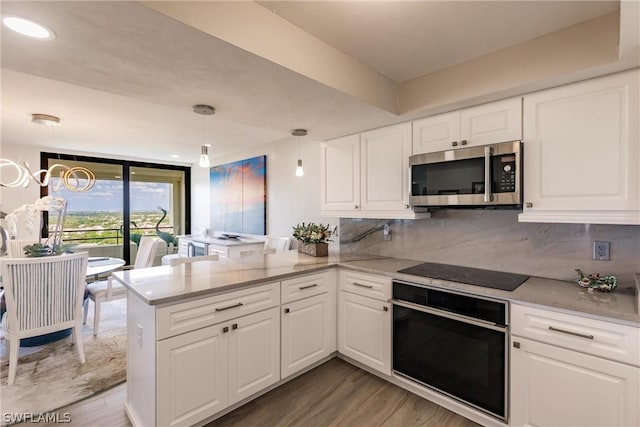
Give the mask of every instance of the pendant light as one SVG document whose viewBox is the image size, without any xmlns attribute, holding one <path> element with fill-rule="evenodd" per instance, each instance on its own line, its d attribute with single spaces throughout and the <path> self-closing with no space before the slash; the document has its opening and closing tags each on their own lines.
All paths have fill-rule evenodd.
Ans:
<svg viewBox="0 0 640 427">
<path fill-rule="evenodd" d="M 308 135 L 307 134 L 307 130 L 303 129 L 294 129 L 291 134 L 297 137 L 298 143 L 298 156 L 297 165 L 295 173 L 297 177 L 302 177 L 304 174 L 304 172 L 302 164 L 302 160 L 300 154 L 300 139 L 299 137 Z"/>
<path fill-rule="evenodd" d="M 71 167 L 58 163 L 51 165 L 48 169 L 38 170 L 32 170 L 26 162 L 19 163 L 9 159 L 0 159 L 0 169 L 2 177 L 0 179 L 0 187 L 7 187 L 11 188 L 20 187 L 27 188 L 32 180 L 41 187 L 47 187 L 53 177 L 59 177 L 58 181 L 53 187 L 53 191 L 58 191 L 61 185 L 65 187 L 68 191 L 77 192 L 89 191 L 95 184 L 95 174 L 86 167 L 78 166 Z M 34 113 L 31 120 L 35 127 L 45 125 L 57 130 L 60 138 L 68 145 L 67 141 L 62 132 L 59 128 L 61 121 L 59 117 L 47 114 Z"/>
<path fill-rule="evenodd" d="M 212 144 L 206 144 L 206 116 L 215 114 L 215 108 L 211 106 L 202 104 L 192 106 L 194 112 L 203 116 L 203 142 L 205 142 L 201 147 L 201 152 L 198 164 L 200 167 L 207 168 L 210 166 L 210 161 L 208 155 L 208 148 Z"/>
</svg>

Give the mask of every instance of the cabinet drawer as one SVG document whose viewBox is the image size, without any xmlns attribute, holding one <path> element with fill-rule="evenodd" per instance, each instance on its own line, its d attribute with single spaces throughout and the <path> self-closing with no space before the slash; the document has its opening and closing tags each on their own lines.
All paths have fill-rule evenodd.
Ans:
<svg viewBox="0 0 640 427">
<path fill-rule="evenodd" d="M 279 305 L 280 301 L 279 282 L 268 284 L 231 292 L 202 299 L 158 308 L 156 314 L 157 341 L 173 336 L 241 316 L 253 313 Z"/>
<path fill-rule="evenodd" d="M 224 246 L 212 245 L 210 244 L 208 247 L 208 254 L 211 255 L 218 255 L 221 257 L 228 257 L 229 255 L 229 248 Z"/>
<path fill-rule="evenodd" d="M 281 281 L 281 299 L 282 303 L 292 302 L 300 299 L 328 292 L 331 288 L 335 286 L 335 271 L 328 271 L 322 273 L 293 278 Z"/>
<path fill-rule="evenodd" d="M 340 272 L 340 289 L 345 291 L 385 301 L 389 300 L 391 297 L 391 279 L 386 277 L 344 270 Z"/>
<path fill-rule="evenodd" d="M 640 328 L 617 324 L 589 318 L 535 308 L 511 304 L 511 334 L 515 335 L 610 359 L 640 366 Z"/>
</svg>

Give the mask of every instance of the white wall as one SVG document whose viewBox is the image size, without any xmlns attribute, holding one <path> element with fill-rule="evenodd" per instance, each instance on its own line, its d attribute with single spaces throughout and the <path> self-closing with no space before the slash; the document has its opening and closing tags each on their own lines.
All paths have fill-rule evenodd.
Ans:
<svg viewBox="0 0 640 427">
<path fill-rule="evenodd" d="M 261 155 L 267 155 L 267 235 L 291 236 L 293 226 L 301 222 L 312 222 L 336 225 L 340 222 L 334 218 L 319 218 L 320 164 L 320 142 L 307 137 L 300 137 L 300 152 L 305 172 L 304 177 L 295 177 L 295 171 L 298 155 L 298 138 L 291 137 L 281 141 L 257 147 L 229 156 L 215 158 L 215 146 L 210 151 L 212 166 Z M 204 228 L 210 228 L 209 209 L 209 170 L 192 165 L 192 233 L 198 233 Z M 28 188 L 0 188 L 0 209 L 8 213 L 25 203 L 33 203 L 39 196 L 39 187 L 33 181 Z M 52 151 L 42 147 L 3 143 L 1 150 L 3 157 L 22 162 L 26 161 L 36 169 L 39 165 L 41 151 Z M 94 153 L 81 153 L 90 156 L 102 156 Z M 336 241 L 331 248 L 336 250 L 339 246 Z"/>
<path fill-rule="evenodd" d="M 291 137 L 281 141 L 257 147 L 229 156 L 214 158 L 215 146 L 209 151 L 213 166 L 266 154 L 267 162 L 267 235 L 291 236 L 293 226 L 302 222 L 311 222 L 338 225 L 340 220 L 333 218 L 322 218 L 318 216 L 320 209 L 320 142 L 307 137 L 300 137 L 300 152 L 305 173 L 304 177 L 295 177 L 298 154 L 298 138 Z M 194 166 L 192 170 L 192 233 L 198 233 L 204 228 L 209 228 L 209 170 Z M 330 249 L 339 248 L 338 242 L 334 242 Z"/>
</svg>

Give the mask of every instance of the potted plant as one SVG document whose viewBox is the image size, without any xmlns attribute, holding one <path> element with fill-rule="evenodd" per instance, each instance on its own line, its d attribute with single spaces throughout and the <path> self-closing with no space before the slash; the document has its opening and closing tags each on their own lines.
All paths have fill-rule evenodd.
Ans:
<svg viewBox="0 0 640 427">
<path fill-rule="evenodd" d="M 293 227 L 293 237 L 299 241 L 298 248 L 298 252 L 307 254 L 313 256 L 328 256 L 328 244 L 332 235 L 336 234 L 336 226 L 332 230 L 329 224 L 325 225 L 312 223 L 307 224 L 303 223 Z"/>
<path fill-rule="evenodd" d="M 69 244 L 65 245 L 50 245 L 39 243 L 35 243 L 30 245 L 25 245 L 23 249 L 26 257 L 38 257 L 58 255 L 70 251 L 70 249 L 73 245 Z"/>
</svg>

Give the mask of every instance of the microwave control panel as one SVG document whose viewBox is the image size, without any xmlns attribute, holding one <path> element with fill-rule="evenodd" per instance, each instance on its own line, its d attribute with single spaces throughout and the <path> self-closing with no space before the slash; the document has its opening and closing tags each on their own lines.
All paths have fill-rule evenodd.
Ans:
<svg viewBox="0 0 640 427">
<path fill-rule="evenodd" d="M 494 167 L 496 183 L 495 188 L 495 193 L 507 193 L 516 191 L 516 174 L 517 172 L 516 157 L 512 154 L 493 157 L 495 160 Z"/>
</svg>

